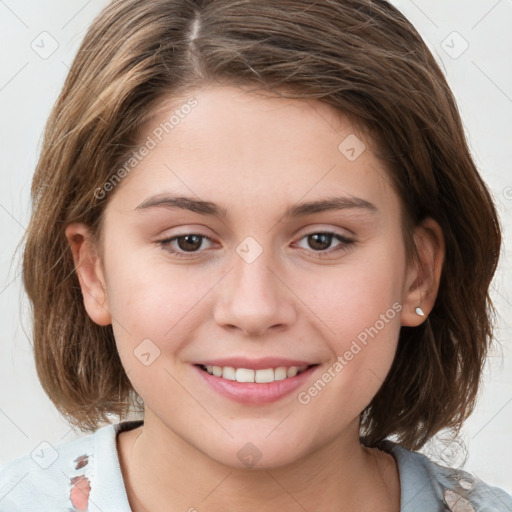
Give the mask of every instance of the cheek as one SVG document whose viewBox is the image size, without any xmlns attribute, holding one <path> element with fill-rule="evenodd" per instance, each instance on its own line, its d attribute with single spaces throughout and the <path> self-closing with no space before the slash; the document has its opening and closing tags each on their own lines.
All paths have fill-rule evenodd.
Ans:
<svg viewBox="0 0 512 512">
<path fill-rule="evenodd" d="M 118 352 L 126 373 L 137 393 L 141 396 L 148 407 L 154 406 L 153 400 L 161 401 L 160 390 L 167 390 L 172 392 L 166 399 L 173 406 L 179 406 L 179 401 L 173 400 L 172 396 L 180 396 L 180 387 L 173 378 L 176 359 L 182 346 L 186 345 L 193 330 L 189 316 L 194 300 L 194 296 L 187 297 L 183 290 L 183 283 L 178 274 L 169 276 L 168 280 L 164 279 L 154 266 L 148 265 L 142 273 L 134 273 L 119 280 L 112 309 L 113 320 L 112 324 Z"/>
<path fill-rule="evenodd" d="M 164 255 L 133 250 L 129 257 L 119 258 L 116 267 L 111 269 L 109 281 L 109 303 L 113 319 L 112 324 L 118 352 L 126 372 L 139 394 L 149 399 L 155 387 L 174 385 L 171 377 L 177 368 L 179 372 L 183 371 L 180 358 L 183 349 L 195 340 L 201 339 L 198 331 L 211 323 L 214 308 L 215 284 L 219 282 L 225 270 L 212 271 L 210 267 L 173 263 Z"/>
<path fill-rule="evenodd" d="M 159 253 L 159 249 L 147 246 L 136 241 L 130 244 L 112 240 L 112 254 L 118 256 L 110 258 L 110 267 L 107 271 L 108 277 L 108 301 L 114 320 L 123 325 L 127 331 L 140 333 L 145 329 L 149 330 L 145 335 L 155 334 L 165 328 L 164 323 L 170 327 L 174 319 L 184 309 L 187 297 L 193 295 L 194 287 L 197 283 L 193 276 L 198 274 L 191 266 L 174 264 L 167 260 L 163 251 Z"/>
<path fill-rule="evenodd" d="M 194 297 L 194 288 L 190 285 L 190 281 L 179 267 L 172 268 L 161 261 L 146 253 L 126 250 L 119 258 L 110 260 L 116 262 L 108 271 L 108 300 L 112 318 L 112 325 L 118 349 L 125 368 L 131 368 L 133 364 L 137 365 L 141 362 L 136 359 L 138 352 L 156 354 L 173 349 L 174 340 L 180 341 L 187 329 L 186 311 L 190 310 Z"/>
<path fill-rule="evenodd" d="M 387 311 L 394 319 L 397 307 L 392 305 L 402 300 L 402 292 L 405 257 L 399 250 L 393 250 L 393 244 L 387 240 L 385 243 L 375 244 L 348 255 L 340 265 L 322 268 L 318 270 L 310 277 L 306 271 L 302 276 L 302 288 L 304 300 L 323 322 L 327 332 L 336 340 L 344 340 L 355 337 L 366 328 L 374 325 Z M 299 287 L 299 280 L 295 284 Z"/>
<path fill-rule="evenodd" d="M 321 391 L 326 384 L 335 395 L 349 397 L 355 413 L 369 403 L 382 384 L 394 360 L 401 324 L 401 294 L 405 256 L 401 253 L 392 249 L 393 243 L 369 248 L 335 269 L 331 268 L 329 278 L 309 279 L 304 290 L 309 290 L 310 307 L 323 322 L 317 322 L 330 349 L 332 360 L 323 373 L 315 389 L 307 390 L 305 400 Z M 324 400 L 327 408 L 327 392 L 318 404 Z"/>
</svg>

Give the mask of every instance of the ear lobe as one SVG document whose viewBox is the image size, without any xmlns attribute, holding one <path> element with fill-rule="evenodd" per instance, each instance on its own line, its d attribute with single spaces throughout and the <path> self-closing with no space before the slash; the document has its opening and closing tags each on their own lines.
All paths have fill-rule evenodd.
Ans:
<svg viewBox="0 0 512 512">
<path fill-rule="evenodd" d="M 408 270 L 405 285 L 402 315 L 401 319 L 404 326 L 417 326 L 424 322 L 433 308 L 438 293 L 445 253 L 445 245 L 442 229 L 438 223 L 433 218 L 428 218 L 415 228 L 414 241 L 418 257 L 412 261 Z M 423 316 L 416 311 L 418 307 L 424 312 Z"/>
<path fill-rule="evenodd" d="M 89 229 L 85 224 L 79 223 L 69 224 L 65 231 L 66 236 L 72 252 L 75 268 L 82 292 L 85 307 L 88 314 L 95 323 L 103 326 L 111 324 L 111 317 L 105 282 L 100 260 Z"/>
</svg>

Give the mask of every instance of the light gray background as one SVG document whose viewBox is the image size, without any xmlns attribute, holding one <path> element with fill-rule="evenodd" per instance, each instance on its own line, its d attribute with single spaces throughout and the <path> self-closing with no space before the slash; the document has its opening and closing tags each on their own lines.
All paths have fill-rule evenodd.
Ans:
<svg viewBox="0 0 512 512">
<path fill-rule="evenodd" d="M 1 147 L 0 228 L 1 232 L 0 305 L 0 400 L 0 464 L 34 450 L 43 440 L 54 444 L 69 441 L 78 436 L 59 415 L 40 387 L 35 371 L 31 350 L 27 300 L 21 286 L 19 259 L 14 257 L 14 250 L 28 222 L 30 210 L 29 198 L 30 184 L 46 119 L 59 92 L 74 55 L 91 21 L 108 2 L 101 0 L 78 1 L 46 0 L 0 0 L 0 141 Z M 465 468 L 479 477 L 512 493 L 510 426 L 512 422 L 512 292 L 510 254 L 512 195 L 510 164 L 512 160 L 512 69 L 509 62 L 512 49 L 512 0 L 401 0 L 395 2 L 421 33 L 445 70 L 459 104 L 472 151 L 484 177 L 494 194 L 504 224 L 504 245 L 500 268 L 492 286 L 492 294 L 500 314 L 497 336 L 502 348 L 494 352 L 487 368 L 478 408 L 466 424 L 462 436 L 470 453 Z"/>
</svg>

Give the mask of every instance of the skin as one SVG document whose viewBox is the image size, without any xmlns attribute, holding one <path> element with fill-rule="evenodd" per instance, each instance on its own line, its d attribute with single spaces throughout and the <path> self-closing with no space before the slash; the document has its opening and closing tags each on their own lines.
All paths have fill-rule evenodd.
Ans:
<svg viewBox="0 0 512 512">
<path fill-rule="evenodd" d="M 399 198 L 390 184 L 385 165 L 373 155 L 371 140 L 356 132 L 350 122 L 331 107 L 318 101 L 291 100 L 224 85 L 211 85 L 201 91 L 191 91 L 199 103 L 111 193 L 105 213 L 101 247 L 94 246 L 87 225 L 73 223 L 66 230 L 89 316 L 100 325 L 112 324 L 119 354 L 133 386 L 145 402 L 145 426 L 118 435 L 119 460 L 133 512 L 202 510 L 289 511 L 400 510 L 400 484 L 394 457 L 359 444 L 359 415 L 379 389 L 393 361 L 401 325 L 418 326 L 434 307 L 444 255 L 443 233 L 437 223 L 429 218 L 413 232 L 420 260 L 406 262 Z M 193 363 L 226 355 L 251 357 L 276 356 L 298 358 L 320 364 L 305 386 L 276 402 L 264 405 L 241 405 L 211 390 L 197 375 Z M 307 406 L 297 402 L 298 391 L 306 390 L 346 352 L 357 335 L 374 323 L 397 302 L 402 308 Z M 135 209 L 149 197 L 164 192 L 215 202 L 229 210 L 227 219 L 171 208 Z M 334 196 L 354 196 L 375 204 L 377 212 L 358 207 L 314 213 L 301 218 L 283 219 L 287 207 Z M 184 101 L 169 98 L 141 130 L 141 142 Z M 183 259 L 168 253 L 157 241 L 184 234 L 200 234 L 211 238 L 171 244 L 186 255 Z M 349 134 L 355 134 L 367 148 L 352 162 L 337 147 Z M 147 367 L 132 352 L 148 337 L 161 354 Z M 237 246 L 250 235 L 263 251 L 251 264 L 237 254 Z M 255 467 L 246 467 L 236 453 L 250 441 L 263 455 Z M 338 240 L 314 242 L 309 235 L 330 231 L 355 241 L 348 246 Z M 420 303 L 425 316 L 414 313 Z"/>
</svg>

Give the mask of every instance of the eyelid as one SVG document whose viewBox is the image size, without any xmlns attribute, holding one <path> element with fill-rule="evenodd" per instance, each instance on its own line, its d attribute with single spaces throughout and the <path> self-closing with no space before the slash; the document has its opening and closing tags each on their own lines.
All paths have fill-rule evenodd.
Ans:
<svg viewBox="0 0 512 512">
<path fill-rule="evenodd" d="M 343 236 L 345 232 L 349 235 L 346 236 L 355 236 L 356 234 L 355 232 L 345 227 L 338 226 L 331 224 L 313 223 L 302 229 L 298 233 L 310 234 L 317 233 L 330 233 L 339 234 Z"/>
</svg>

